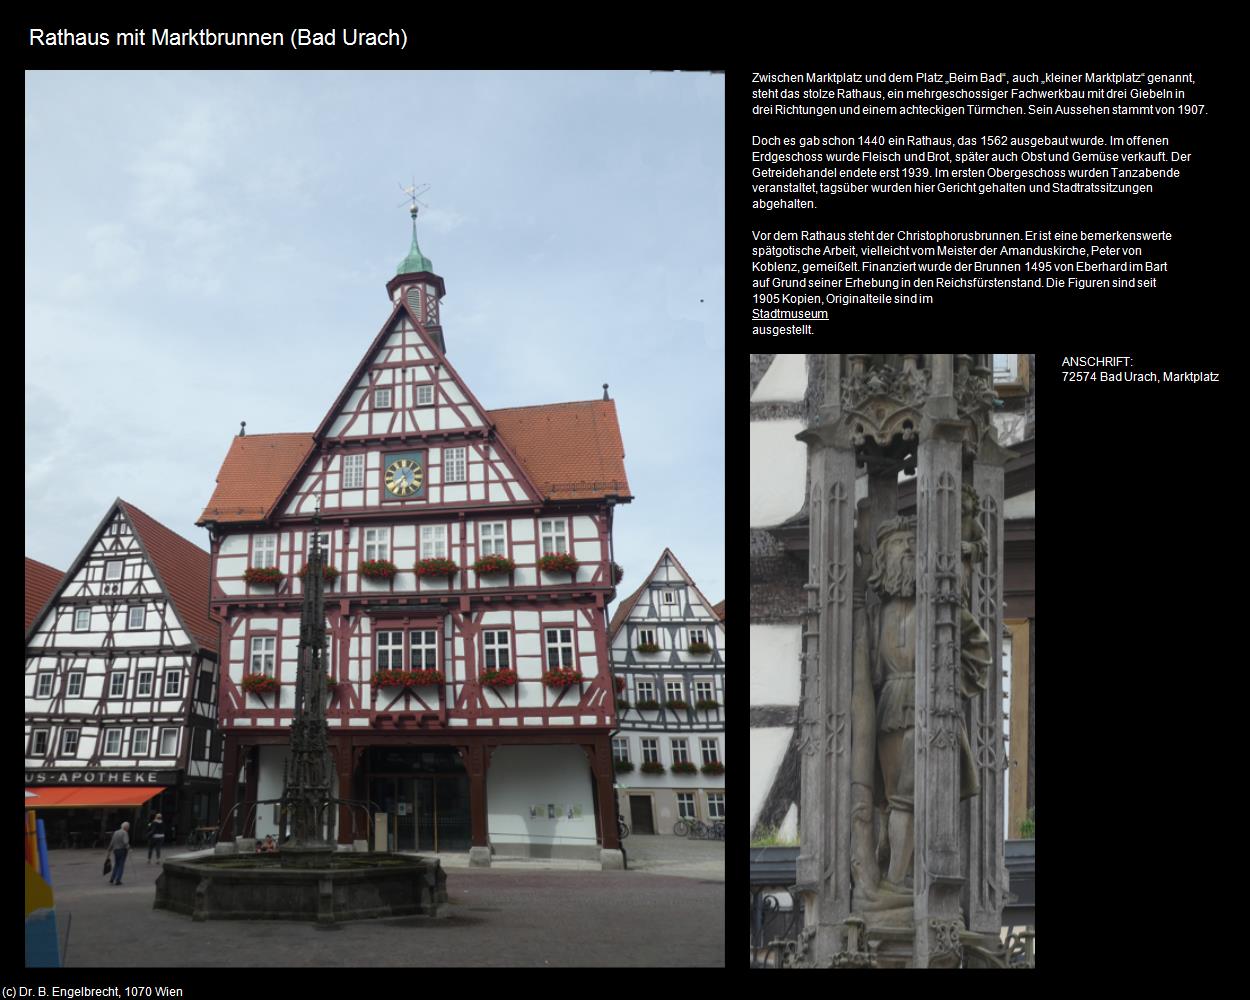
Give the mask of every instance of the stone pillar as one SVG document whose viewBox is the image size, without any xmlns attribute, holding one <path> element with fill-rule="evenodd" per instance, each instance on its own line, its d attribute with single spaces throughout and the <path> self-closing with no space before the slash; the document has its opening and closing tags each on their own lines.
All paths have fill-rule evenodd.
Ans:
<svg viewBox="0 0 1250 1000">
<path fill-rule="evenodd" d="M 852 600 L 854 527 L 855 453 L 844 428 L 836 427 L 841 414 L 839 382 L 841 357 L 827 354 L 825 396 L 819 425 L 800 435 L 809 445 L 809 607 L 804 639 L 804 681 L 800 752 L 803 794 L 797 885 L 806 900 L 806 929 L 814 933 L 812 959 L 823 966 L 843 947 L 843 924 L 851 909 L 850 845 L 851 795 Z"/>
<path fill-rule="evenodd" d="M 595 737 L 592 767 L 594 789 L 596 796 L 596 809 L 601 825 L 601 848 L 615 851 L 620 847 L 614 779 L 615 772 L 612 758 L 610 736 L 606 734 Z"/>
<path fill-rule="evenodd" d="M 961 443 L 964 427 L 955 414 L 953 355 L 932 355 L 931 393 L 925 405 L 917 468 L 917 554 L 914 866 L 914 965 L 919 968 L 960 965 L 960 932 L 964 927 L 960 899 L 963 886 L 961 840 L 959 721 L 962 711 L 957 675 L 959 663 Z"/>
<path fill-rule="evenodd" d="M 972 567 L 972 613 L 990 641 L 992 660 L 988 690 L 972 699 L 968 709 L 968 733 L 977 770 L 980 793 L 966 802 L 967 910 L 970 930 L 998 936 L 1008 887 L 1004 855 L 1004 809 L 1006 756 L 1002 736 L 1002 599 L 1004 462 L 1010 455 L 992 440 L 985 440 L 973 465 L 974 487 L 979 497 L 979 517 L 987 550 L 983 559 Z"/>
<path fill-rule="evenodd" d="M 488 822 L 486 788 L 486 775 L 488 756 L 485 747 L 480 743 L 475 742 L 465 748 L 465 761 L 470 784 L 471 835 L 470 866 L 490 866 L 491 856 L 488 837 Z"/>
</svg>

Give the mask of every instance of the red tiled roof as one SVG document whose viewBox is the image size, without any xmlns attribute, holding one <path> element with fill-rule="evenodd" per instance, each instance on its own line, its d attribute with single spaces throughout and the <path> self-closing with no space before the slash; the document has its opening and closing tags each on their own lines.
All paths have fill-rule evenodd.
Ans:
<svg viewBox="0 0 1250 1000">
<path fill-rule="evenodd" d="M 648 576 L 638 588 L 621 602 L 612 617 L 608 631 L 609 644 L 619 628 L 637 601 L 640 594 L 646 587 L 650 579 Z"/>
<path fill-rule="evenodd" d="M 212 652 L 218 652 L 218 628 L 209 615 L 209 583 L 210 561 L 209 554 L 129 503 L 119 500 L 119 504 L 130 521 L 160 578 L 182 624 L 201 647 Z"/>
<path fill-rule="evenodd" d="M 713 607 L 713 611 L 720 620 L 724 622 L 725 616 L 725 600 L 723 600 Z"/>
<path fill-rule="evenodd" d="M 312 450 L 314 441 L 313 436 L 305 433 L 235 436 L 217 477 L 217 487 L 196 524 L 202 525 L 210 521 L 222 523 L 260 521 L 268 516 L 288 483 Z"/>
<path fill-rule="evenodd" d="M 488 416 L 496 425 L 503 442 L 514 452 L 537 487 L 550 499 L 576 499 L 601 497 L 609 495 L 630 496 L 630 491 L 624 467 L 624 450 L 613 400 L 593 400 L 512 408 L 488 411 Z"/>
<path fill-rule="evenodd" d="M 54 594 L 63 576 L 63 572 L 26 556 L 25 561 L 25 631 L 29 632 L 39 612 Z"/>
</svg>

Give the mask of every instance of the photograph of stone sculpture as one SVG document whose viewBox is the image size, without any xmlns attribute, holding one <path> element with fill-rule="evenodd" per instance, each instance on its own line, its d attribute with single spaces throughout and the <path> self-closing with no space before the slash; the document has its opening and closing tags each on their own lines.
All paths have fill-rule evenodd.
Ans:
<svg viewBox="0 0 1250 1000">
<path fill-rule="evenodd" d="M 1034 965 L 1033 621 L 1035 396 L 1032 355 L 942 354 L 755 355 L 751 355 L 751 788 L 751 963 L 757 967 L 1029 967 Z"/>
</svg>

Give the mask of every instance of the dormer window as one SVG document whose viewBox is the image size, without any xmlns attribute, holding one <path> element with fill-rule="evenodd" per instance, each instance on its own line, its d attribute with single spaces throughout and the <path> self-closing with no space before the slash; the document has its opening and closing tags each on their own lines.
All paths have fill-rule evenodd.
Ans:
<svg viewBox="0 0 1250 1000">
<path fill-rule="evenodd" d="M 374 390 L 374 409 L 390 409 L 392 406 L 392 390 L 389 388 L 379 388 Z"/>
</svg>

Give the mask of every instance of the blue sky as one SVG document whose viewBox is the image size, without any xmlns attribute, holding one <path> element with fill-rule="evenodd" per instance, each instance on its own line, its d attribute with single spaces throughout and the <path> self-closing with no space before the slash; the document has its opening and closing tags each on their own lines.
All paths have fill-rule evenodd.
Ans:
<svg viewBox="0 0 1250 1000">
<path fill-rule="evenodd" d="M 205 549 L 208 533 L 194 526 L 241 419 L 251 434 L 314 430 L 388 315 L 385 284 L 409 249 L 410 223 L 399 182 L 429 183 L 419 221 L 420 246 L 448 285 L 441 316 L 450 360 L 487 408 L 600 398 L 606 381 L 618 406 L 634 503 L 617 511 L 615 539 L 627 594 L 669 545 L 712 602 L 724 597 L 724 77 L 684 73 L 428 72 L 35 72 L 26 75 L 25 214 L 26 555 L 66 570 L 114 498 L 120 495 Z"/>
</svg>

